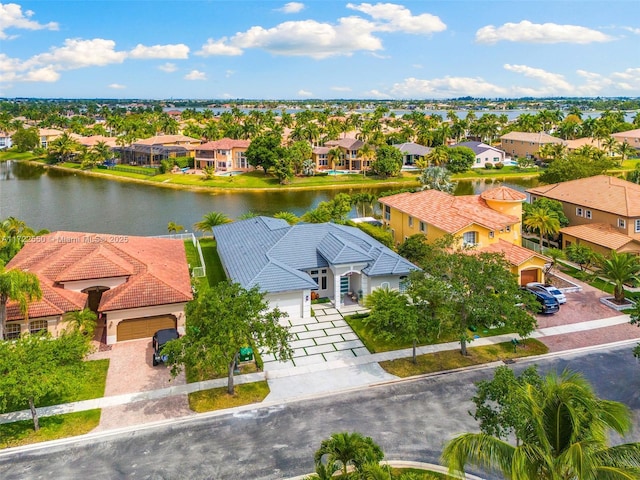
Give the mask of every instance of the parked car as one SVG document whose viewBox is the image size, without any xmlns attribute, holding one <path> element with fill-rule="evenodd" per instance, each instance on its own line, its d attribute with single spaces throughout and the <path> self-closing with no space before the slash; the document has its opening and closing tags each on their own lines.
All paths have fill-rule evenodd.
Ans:
<svg viewBox="0 0 640 480">
<path fill-rule="evenodd" d="M 152 362 L 153 366 L 156 366 L 160 363 L 164 363 L 167 359 L 167 355 L 161 355 L 161 351 L 165 344 L 171 340 L 179 338 L 179 334 L 176 328 L 170 328 L 168 329 L 163 329 L 158 331 L 153 335 L 152 342 L 153 353 Z"/>
<path fill-rule="evenodd" d="M 526 290 L 536 296 L 536 300 L 541 304 L 542 309 L 540 313 L 547 314 L 553 314 L 559 311 L 560 305 L 558 301 L 555 297 L 543 290 L 539 289 L 536 287 L 527 287 Z"/>
<path fill-rule="evenodd" d="M 525 285 L 529 288 L 535 288 L 540 289 L 550 294 L 556 298 L 560 304 L 564 304 L 567 300 L 565 294 L 561 292 L 558 288 L 551 285 L 546 285 L 539 282 L 532 282 Z"/>
</svg>

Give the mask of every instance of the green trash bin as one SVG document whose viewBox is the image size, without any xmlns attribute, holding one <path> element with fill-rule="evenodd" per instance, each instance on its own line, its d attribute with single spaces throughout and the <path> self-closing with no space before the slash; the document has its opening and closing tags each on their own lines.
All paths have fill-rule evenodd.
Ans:
<svg viewBox="0 0 640 480">
<path fill-rule="evenodd" d="M 244 347 L 240 349 L 239 356 L 239 361 L 244 362 L 253 360 L 253 351 L 251 347 Z"/>
</svg>

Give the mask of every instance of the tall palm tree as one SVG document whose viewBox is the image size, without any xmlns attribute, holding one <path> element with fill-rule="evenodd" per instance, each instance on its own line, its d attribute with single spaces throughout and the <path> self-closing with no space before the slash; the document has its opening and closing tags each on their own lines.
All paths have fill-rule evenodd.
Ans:
<svg viewBox="0 0 640 480">
<path fill-rule="evenodd" d="M 614 298 L 617 303 L 623 303 L 625 298 L 625 292 L 624 285 L 639 280 L 640 270 L 640 262 L 636 256 L 630 253 L 622 253 L 612 250 L 609 257 L 598 256 L 596 262 L 596 270 L 593 275 L 614 283 Z"/>
<path fill-rule="evenodd" d="M 542 252 L 544 236 L 555 235 L 560 229 L 560 222 L 558 218 L 557 213 L 549 209 L 541 207 L 538 207 L 533 209 L 529 212 L 524 220 L 524 224 L 528 227 L 538 231 L 540 238 L 540 251 Z"/>
<path fill-rule="evenodd" d="M 194 227 L 197 231 L 208 232 L 212 232 L 213 228 L 216 226 L 231 222 L 232 220 L 225 215 L 226 214 L 220 212 L 212 211 L 204 215 L 201 221 L 195 223 Z"/>
<path fill-rule="evenodd" d="M 627 160 L 628 157 L 634 153 L 635 153 L 635 148 L 630 145 L 626 142 L 623 142 L 618 145 L 617 149 L 618 153 L 620 153 L 623 162 Z"/>
<path fill-rule="evenodd" d="M 342 150 L 338 147 L 334 147 L 328 151 L 328 158 L 331 163 L 331 167 L 335 172 L 336 166 L 340 166 L 342 155 Z"/>
<path fill-rule="evenodd" d="M 384 455 L 380 447 L 374 443 L 371 437 L 365 437 L 357 432 L 342 432 L 333 434 L 327 439 L 323 440 L 319 449 L 315 454 L 314 458 L 316 465 L 322 464 L 325 457 L 326 459 L 326 464 L 336 463 L 342 467 L 342 475 L 346 478 L 348 466 L 352 465 L 358 470 L 365 464 L 371 462 L 379 462 L 383 459 Z"/>
<path fill-rule="evenodd" d="M 551 373 L 546 376 L 541 387 L 526 384 L 516 389 L 514 406 L 526 421 L 521 433 L 522 441 L 517 447 L 499 438 L 483 433 L 466 433 L 454 438 L 445 445 L 442 455 L 442 460 L 451 473 L 463 472 L 466 463 L 500 471 L 504 477 L 516 480 L 550 480 L 637 479 L 640 474 L 640 443 L 632 443 L 609 447 L 606 441 L 610 429 L 623 436 L 632 426 L 630 409 L 622 403 L 599 399 L 590 384 L 579 374 L 566 371 L 559 375 Z"/>
<path fill-rule="evenodd" d="M 7 270 L 2 266 L 0 266 L 0 340 L 4 338 L 4 332 L 7 314 L 6 306 L 9 300 L 17 301 L 22 315 L 27 319 L 28 317 L 28 307 L 30 302 L 40 300 L 42 297 L 38 276 L 32 273 L 14 269 Z"/>
</svg>

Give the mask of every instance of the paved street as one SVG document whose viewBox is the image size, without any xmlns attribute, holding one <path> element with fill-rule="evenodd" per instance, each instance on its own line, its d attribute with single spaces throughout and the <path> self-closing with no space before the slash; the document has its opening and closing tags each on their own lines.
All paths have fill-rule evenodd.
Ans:
<svg viewBox="0 0 640 480">
<path fill-rule="evenodd" d="M 437 463 L 443 442 L 457 433 L 476 429 L 476 422 L 466 413 L 472 406 L 469 400 L 474 392 L 473 382 L 491 375 L 490 368 L 428 377 L 413 381 L 402 381 L 345 393 L 285 403 L 272 402 L 259 407 L 251 406 L 227 412 L 201 415 L 152 427 L 140 426 L 101 437 L 94 436 L 57 442 L 44 448 L 35 445 L 20 453 L 0 452 L 0 479 L 42 478 L 75 479 L 82 472 L 82 478 L 143 478 L 238 479 L 256 480 L 286 478 L 312 472 L 313 454 L 322 439 L 336 431 L 356 430 L 373 437 L 383 448 L 390 460 L 413 460 Z M 640 441 L 640 371 L 627 345 L 580 354 L 574 353 L 537 361 L 545 369 L 563 369 L 567 367 L 584 372 L 602 397 L 626 403 L 634 410 L 635 431 L 629 440 Z M 514 368 L 523 368 L 529 362 L 520 360 Z"/>
</svg>

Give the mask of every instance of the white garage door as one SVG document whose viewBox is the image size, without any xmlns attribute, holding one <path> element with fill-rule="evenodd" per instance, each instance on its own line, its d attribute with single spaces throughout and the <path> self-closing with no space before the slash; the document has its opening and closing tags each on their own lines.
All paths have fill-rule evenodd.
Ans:
<svg viewBox="0 0 640 480">
<path fill-rule="evenodd" d="M 302 315 L 302 305 L 303 301 L 301 292 L 285 292 L 281 293 L 274 293 L 267 296 L 267 299 L 271 307 L 277 307 L 282 311 L 287 313 L 290 318 L 300 318 Z"/>
</svg>

